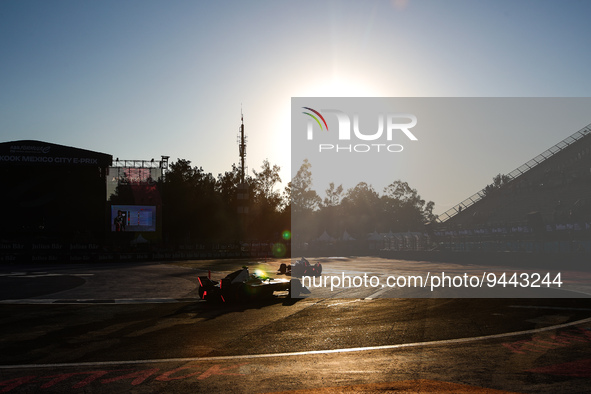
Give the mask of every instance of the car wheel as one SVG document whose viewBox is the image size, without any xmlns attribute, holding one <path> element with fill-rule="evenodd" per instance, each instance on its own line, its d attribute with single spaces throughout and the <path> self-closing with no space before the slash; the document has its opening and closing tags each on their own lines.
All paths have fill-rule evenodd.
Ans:
<svg viewBox="0 0 591 394">
<path fill-rule="evenodd" d="M 301 293 L 301 284 L 299 280 L 297 279 L 292 279 L 290 285 L 289 294 L 291 299 L 292 298 L 298 298 Z"/>
</svg>

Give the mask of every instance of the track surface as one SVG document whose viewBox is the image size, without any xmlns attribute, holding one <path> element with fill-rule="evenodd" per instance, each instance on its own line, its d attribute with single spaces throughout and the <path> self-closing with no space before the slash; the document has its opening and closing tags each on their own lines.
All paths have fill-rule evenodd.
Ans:
<svg viewBox="0 0 591 394">
<path fill-rule="evenodd" d="M 18 266 L 4 267 L 0 272 L 0 392 L 237 392 L 268 392 L 322 390 L 326 392 L 481 392 L 585 392 L 591 375 L 591 301 L 587 299 L 369 299 L 374 290 L 352 297 L 346 290 L 332 294 L 338 298 L 312 298 L 292 300 L 283 295 L 269 301 L 235 305 L 213 305 L 198 300 L 196 277 L 210 270 L 216 279 L 244 264 L 273 272 L 280 262 L 183 262 L 162 264 Z M 349 263 L 353 269 L 394 265 L 400 271 L 412 271 L 417 263 L 360 259 Z M 570 285 L 581 294 L 589 291 L 583 282 Z M 459 267 L 437 265 L 448 272 Z M 330 273 L 330 261 L 325 264 Z"/>
</svg>

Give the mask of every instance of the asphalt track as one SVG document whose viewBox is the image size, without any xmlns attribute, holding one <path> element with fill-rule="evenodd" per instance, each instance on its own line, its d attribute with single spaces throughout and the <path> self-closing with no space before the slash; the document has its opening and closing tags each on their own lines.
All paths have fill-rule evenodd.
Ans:
<svg viewBox="0 0 591 394">
<path fill-rule="evenodd" d="M 164 264 L 5 266 L 0 272 L 0 392 L 312 392 L 456 392 L 485 393 L 512 392 L 587 392 L 591 375 L 591 301 L 579 298 L 492 298 L 488 299 L 386 298 L 388 291 L 369 289 L 339 289 L 330 296 L 292 300 L 283 295 L 267 301 L 229 305 L 208 304 L 197 299 L 196 275 L 211 272 L 215 279 L 243 264 L 273 272 L 279 262 L 181 262 Z M 359 273 L 369 266 L 412 272 L 418 263 L 359 259 L 348 264 Z M 589 294 L 585 273 L 578 275 L 585 280 L 565 286 L 568 296 Z M 438 269 L 461 272 L 465 267 L 437 264 Z M 325 265 L 327 274 L 331 274 L 330 260 Z"/>
</svg>

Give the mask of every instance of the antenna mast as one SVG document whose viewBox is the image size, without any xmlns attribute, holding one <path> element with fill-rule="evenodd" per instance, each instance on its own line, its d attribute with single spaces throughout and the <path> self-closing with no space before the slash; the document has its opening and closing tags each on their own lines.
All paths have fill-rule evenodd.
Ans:
<svg viewBox="0 0 591 394">
<path fill-rule="evenodd" d="M 240 162 L 240 178 L 242 184 L 245 180 L 246 170 L 246 139 L 247 141 L 244 131 L 244 127 L 242 109 L 241 107 L 241 118 L 240 133 L 238 137 L 239 150 Z"/>
</svg>

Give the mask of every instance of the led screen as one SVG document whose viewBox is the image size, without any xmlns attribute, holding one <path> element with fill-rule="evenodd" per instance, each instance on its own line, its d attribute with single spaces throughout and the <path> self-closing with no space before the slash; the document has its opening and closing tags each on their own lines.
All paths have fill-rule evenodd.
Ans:
<svg viewBox="0 0 591 394">
<path fill-rule="evenodd" d="M 156 207 L 154 206 L 126 205 L 111 205 L 111 231 L 116 232 L 123 232 L 136 231 L 151 232 L 156 231 Z"/>
</svg>

